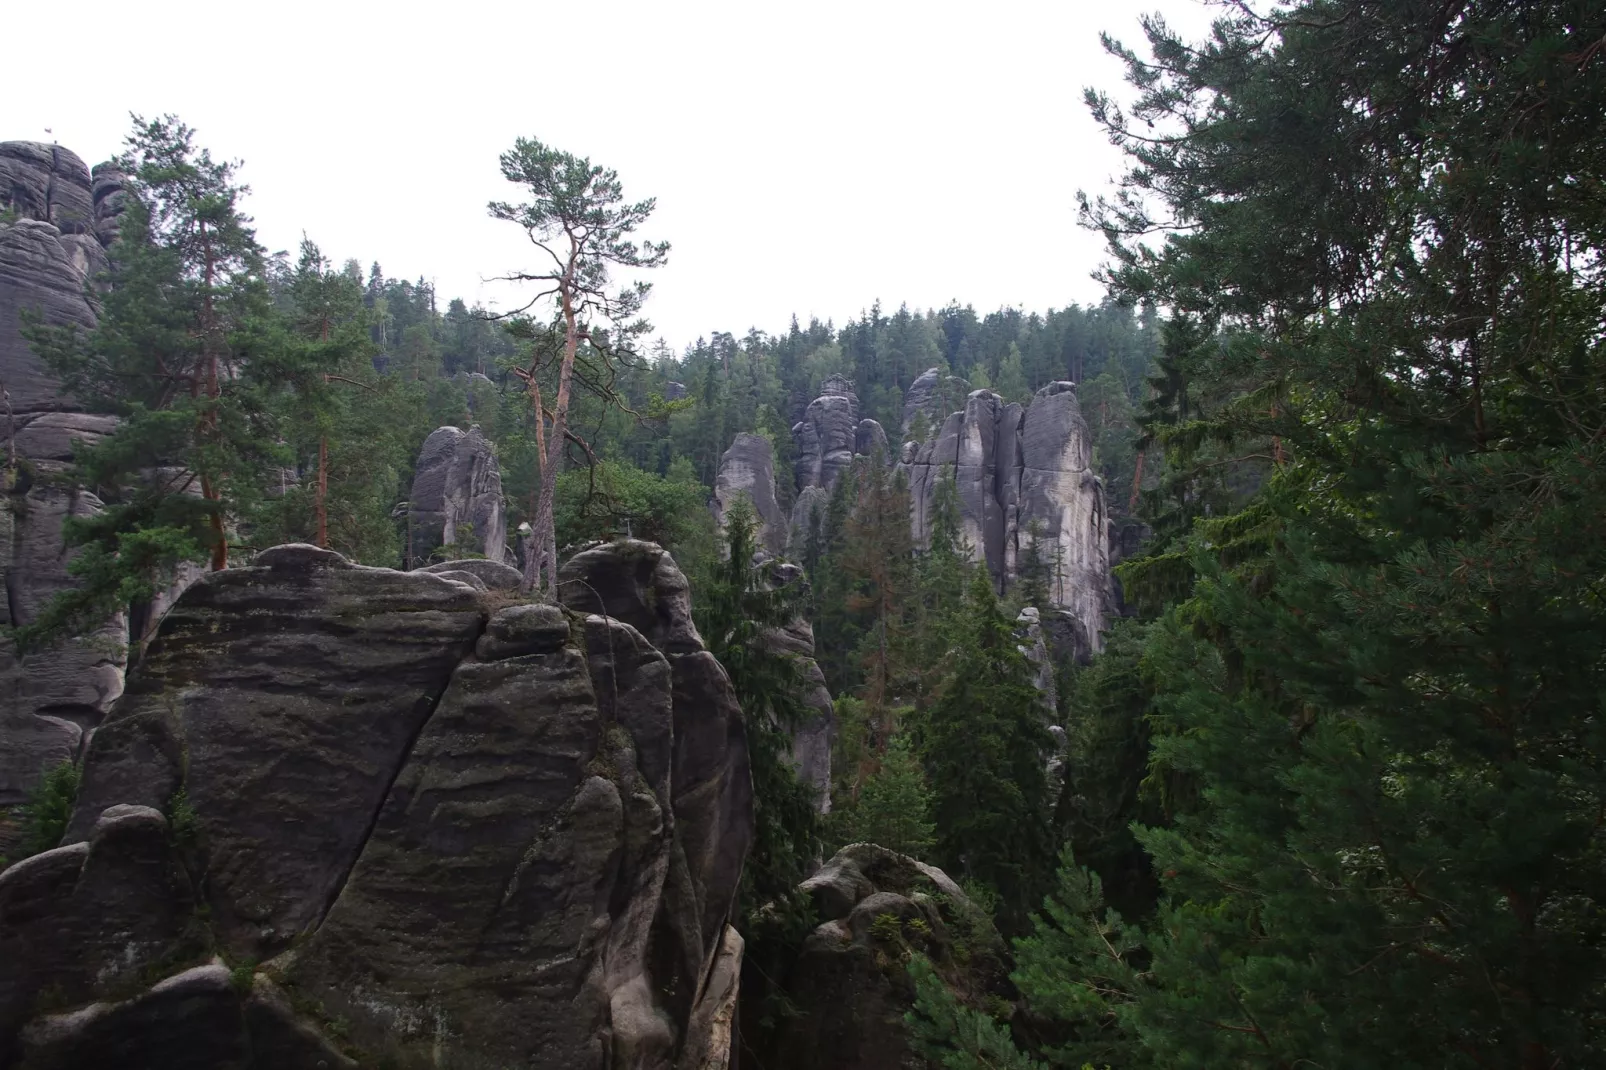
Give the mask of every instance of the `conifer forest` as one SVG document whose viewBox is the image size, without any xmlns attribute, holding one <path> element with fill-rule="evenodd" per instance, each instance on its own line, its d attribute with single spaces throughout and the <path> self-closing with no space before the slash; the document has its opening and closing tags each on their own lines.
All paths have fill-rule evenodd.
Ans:
<svg viewBox="0 0 1606 1070">
<path fill-rule="evenodd" d="M 1587 1070 L 1606 1061 L 1606 9 L 1572 0 L 1287 0 L 1215 4 L 1202 34 L 1152 18 L 1102 45 L 1125 75 L 1073 99 L 1121 161 L 1106 186 L 1065 190 L 1061 208 L 1102 241 L 1098 300 L 1042 309 L 866 302 L 849 318 L 719 325 L 673 346 L 654 326 L 654 284 L 678 263 L 651 188 L 529 125 L 481 165 L 502 190 L 483 210 L 523 250 L 518 264 L 486 264 L 517 298 L 493 307 L 319 248 L 267 249 L 256 221 L 276 209 L 180 114 L 137 114 L 104 164 L 43 141 L 0 141 L 0 376 L 6 439 L 0 533 L 0 1068 L 536 1067 L 740 1070 Z M 998 178 L 994 226 L 1023 226 Z"/>
</svg>

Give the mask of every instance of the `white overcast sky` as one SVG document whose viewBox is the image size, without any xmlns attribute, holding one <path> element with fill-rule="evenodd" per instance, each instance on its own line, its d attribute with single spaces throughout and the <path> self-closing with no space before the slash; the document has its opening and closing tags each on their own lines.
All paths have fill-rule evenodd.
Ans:
<svg viewBox="0 0 1606 1070">
<path fill-rule="evenodd" d="M 647 235 L 674 243 L 647 312 L 676 349 L 711 331 L 784 330 L 792 314 L 844 320 L 870 305 L 936 307 L 956 298 L 985 312 L 1007 304 L 1035 311 L 1099 299 L 1100 239 L 1076 228 L 1074 192 L 1103 189 L 1120 164 L 1080 100 L 1084 85 L 1121 89 L 1119 68 L 1099 47 L 1101 29 L 1138 44 L 1138 15 L 1159 10 L 1175 27 L 1202 34 L 1213 12 L 1196 0 L 789 3 L 616 2 L 284 3 L 77 2 L 8 4 L 0 139 L 56 140 L 92 163 L 120 151 L 131 113 L 178 113 L 216 155 L 242 159 L 260 237 L 270 249 L 294 249 L 304 231 L 335 260 L 379 261 L 388 276 L 433 279 L 441 296 L 506 306 L 512 294 L 487 278 L 534 261 L 517 228 L 487 218 L 485 202 L 517 192 L 499 176 L 497 157 L 519 136 L 532 136 L 620 171 L 628 196 L 659 198 Z"/>
</svg>

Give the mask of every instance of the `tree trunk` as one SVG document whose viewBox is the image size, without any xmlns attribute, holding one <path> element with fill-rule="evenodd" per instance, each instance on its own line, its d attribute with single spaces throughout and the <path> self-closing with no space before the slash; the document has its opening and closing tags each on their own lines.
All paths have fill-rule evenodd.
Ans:
<svg viewBox="0 0 1606 1070">
<path fill-rule="evenodd" d="M 326 496 L 327 492 L 327 436 L 321 436 L 319 446 L 319 461 L 316 500 L 317 545 L 321 548 L 328 548 Z"/>
<path fill-rule="evenodd" d="M 537 587 L 543 557 L 540 536 L 535 525 L 540 491 L 546 484 L 548 457 L 545 433 L 545 410 L 537 378 L 538 362 L 533 362 L 527 382 L 535 417 L 537 475 L 537 483 L 531 492 L 528 514 L 531 531 L 525 541 L 525 556 L 521 590 L 527 593 Z"/>
<path fill-rule="evenodd" d="M 571 289 L 576 265 L 572 256 L 561 287 L 561 299 L 565 328 L 565 347 L 560 371 L 558 391 L 553 410 L 551 440 L 545 451 L 541 490 L 532 530 L 534 574 L 531 578 L 531 589 L 555 602 L 557 598 L 557 560 L 555 540 L 555 487 L 562 470 L 568 407 L 578 343 L 578 330 Z M 541 578 L 543 570 L 547 576 L 544 587 Z"/>
</svg>

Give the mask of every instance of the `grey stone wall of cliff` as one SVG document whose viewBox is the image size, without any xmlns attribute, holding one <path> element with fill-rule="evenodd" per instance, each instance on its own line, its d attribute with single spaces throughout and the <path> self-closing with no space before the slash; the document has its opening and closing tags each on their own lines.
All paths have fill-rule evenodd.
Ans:
<svg viewBox="0 0 1606 1070">
<path fill-rule="evenodd" d="M 443 546 L 456 555 L 473 552 L 500 564 L 508 561 L 507 532 L 500 472 L 493 444 L 475 426 L 466 432 L 448 425 L 432 432 L 421 447 L 408 505 L 408 568 L 426 566 Z"/>
<path fill-rule="evenodd" d="M 702 1068 L 716 1065 L 728 1040 L 741 949 L 727 926 L 754 822 L 743 720 L 728 679 L 695 632 L 685 580 L 670 555 L 650 543 L 624 542 L 592 548 L 563 566 L 564 605 L 519 602 L 516 571 L 478 559 L 408 573 L 353 565 L 334 552 L 300 544 L 264 550 L 250 567 L 205 574 L 176 601 L 114 710 L 89 741 L 76 811 L 63 845 L 0 872 L 0 1064 L 22 1066 L 185 1065 L 287 1070 L 354 1065 Z"/>
<path fill-rule="evenodd" d="M 0 576 L 6 597 L 0 601 L 0 625 L 28 625 L 55 594 L 71 583 L 61 529 L 66 517 L 93 514 L 103 506 L 94 495 L 60 481 L 78 441 L 95 442 L 116 428 L 116 418 L 83 412 L 22 336 L 23 312 L 36 313 L 45 324 L 93 330 L 97 313 L 92 282 L 107 266 L 105 247 L 111 244 L 127 197 L 120 172 L 103 164 L 92 173 L 80 158 L 60 146 L 31 142 L 0 142 L 0 203 L 16 220 L 0 226 L 0 386 L 5 390 L 0 429 L 6 440 L 0 454 L 6 475 L 0 507 Z M 0 807 L 21 802 L 46 768 L 78 755 L 85 732 L 98 723 L 122 691 L 128 625 L 120 615 L 95 632 L 21 658 L 7 641 L 0 653 Z"/>
<path fill-rule="evenodd" d="M 765 436 L 742 431 L 736 435 L 730 447 L 723 453 L 717 470 L 714 493 L 711 506 L 716 523 L 723 530 L 727 513 L 739 497 L 745 496 L 753 508 L 759 524 L 758 544 L 773 556 L 784 552 L 788 536 L 788 521 L 777 502 L 775 475 L 774 447 Z"/>
<path fill-rule="evenodd" d="M 988 389 L 970 392 L 963 410 L 948 415 L 930 442 L 905 442 L 899 466 L 908 477 L 911 496 L 911 530 L 916 547 L 928 546 L 933 505 L 940 480 L 950 471 L 956 483 L 963 531 L 977 562 L 985 564 L 1000 583 L 1013 583 L 1032 544 L 1050 572 L 1050 606 L 1041 607 L 1045 632 L 1059 651 L 1084 659 L 1101 648 L 1101 632 L 1113 611 L 1109 522 L 1103 487 L 1091 464 L 1091 441 L 1072 382 L 1054 382 L 1037 391 L 1027 406 L 1005 402 Z M 907 420 L 918 423 L 936 395 L 936 369 L 921 376 L 906 405 Z"/>
</svg>

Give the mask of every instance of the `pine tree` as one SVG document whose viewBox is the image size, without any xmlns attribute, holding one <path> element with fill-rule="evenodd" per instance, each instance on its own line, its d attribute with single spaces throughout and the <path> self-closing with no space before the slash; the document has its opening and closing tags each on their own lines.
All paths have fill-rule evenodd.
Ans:
<svg viewBox="0 0 1606 1070">
<path fill-rule="evenodd" d="M 571 439 L 590 454 L 590 447 L 570 429 L 570 405 L 582 349 L 590 369 L 578 375 L 579 384 L 610 403 L 621 403 L 612 383 L 620 367 L 636 359 L 634 344 L 652 328 L 639 314 L 651 286 L 643 279 L 611 290 L 610 268 L 651 269 L 666 263 L 670 245 L 633 239 L 634 232 L 652 215 L 655 199 L 626 203 L 617 173 L 534 140 L 520 137 L 500 161 L 504 178 L 528 189 L 531 198 L 525 203 L 493 202 L 488 207 L 492 217 L 516 223 L 542 255 L 540 268 L 512 273 L 508 279 L 535 283 L 542 289 L 517 312 L 521 315 L 549 299 L 554 307 L 551 332 L 562 340 L 545 364 L 555 364 L 556 387 L 550 411 L 543 400 L 540 381 L 545 353 L 538 347 L 530 366 L 518 370 L 528 389 L 534 413 L 541 483 L 526 561 L 524 586 L 556 599 L 557 569 L 554 494 Z"/>
<path fill-rule="evenodd" d="M 958 638 L 958 627 L 971 568 L 970 549 L 962 534 L 956 483 L 952 468 L 945 467 L 938 475 L 928 527 L 928 547 L 918 555 L 914 567 L 917 596 L 914 614 L 914 655 L 913 669 L 916 709 L 923 709 L 942 679 L 949 655 Z"/>
<path fill-rule="evenodd" d="M 925 858 L 934 842 L 935 828 L 930 819 L 931 793 L 922 768 L 905 734 L 897 734 L 888 741 L 879 759 L 879 767 L 864 783 L 856 800 L 831 814 L 839 842 L 870 842 L 910 856 Z"/>
<path fill-rule="evenodd" d="M 70 330 L 29 327 L 31 339 L 72 395 L 92 409 L 119 414 L 119 428 L 98 445 L 79 448 L 70 478 L 107 499 L 103 513 L 67 521 L 63 534 L 78 553 L 70 567 L 80 585 L 59 595 L 18 638 L 25 643 L 88 627 L 131 604 L 149 600 L 182 561 L 207 561 L 214 570 L 229 565 L 229 525 L 250 518 L 282 459 L 272 401 L 297 369 L 280 343 L 265 274 L 264 253 L 238 203 L 247 190 L 236 181 L 237 164 L 215 161 L 207 150 L 194 146 L 194 132 L 171 115 L 148 121 L 137 117 L 120 168 L 131 177 L 134 195 L 123 213 L 97 329 L 85 337 Z"/>
<path fill-rule="evenodd" d="M 862 696 L 877 723 L 878 746 L 884 743 L 894 730 L 889 711 L 901 700 L 907 671 L 909 632 L 907 621 L 911 579 L 911 553 L 908 488 L 901 473 L 890 473 L 878 447 L 859 473 L 857 498 L 848 520 L 840 566 L 854 584 L 847 608 L 861 618 L 866 632 L 860 646 L 864 685 Z"/>
<path fill-rule="evenodd" d="M 1040 719 L 1040 698 L 1033 684 L 1031 667 L 1017 647 L 1012 624 L 1000 607 L 986 569 L 973 569 L 958 645 L 941 692 L 922 721 L 921 753 L 933 791 L 937 840 L 934 857 L 946 870 L 989 887 L 1002 903 L 1004 924 L 1018 926 L 1036 903 L 1054 863 L 1049 824 L 1052 805 L 1045 764 L 1054 743 Z"/>
<path fill-rule="evenodd" d="M 1140 832 L 1165 887 L 1149 946 L 1155 982 L 1127 1018 L 1156 1066 L 1553 1067 L 1600 1064 L 1606 969 L 1601 824 L 1606 798 L 1601 642 L 1606 626 L 1594 579 L 1606 573 L 1606 373 L 1598 327 L 1606 318 L 1599 268 L 1606 202 L 1569 193 L 1606 182 L 1606 66 L 1599 59 L 1606 18 L 1571 3 L 1368 4 L 1336 0 L 1221 19 L 1212 42 L 1194 49 L 1151 21 L 1148 60 L 1123 51 L 1139 100 L 1119 109 L 1094 95 L 1095 114 L 1132 157 L 1124 197 L 1088 211 L 1115 241 L 1112 280 L 1129 297 L 1158 300 L 1199 325 L 1197 343 L 1172 349 L 1184 386 L 1233 387 L 1230 398 L 1172 426 L 1170 445 L 1261 451 L 1266 480 L 1243 511 L 1195 518 L 1171 548 L 1186 573 L 1185 599 L 1160 618 L 1144 651 L 1155 681 L 1153 775 L 1191 777 L 1200 792 L 1168 828 Z M 1172 235 L 1159 251 L 1142 245 L 1145 191 L 1161 191 Z M 1147 124 L 1197 116 L 1180 137 L 1155 137 Z"/>
<path fill-rule="evenodd" d="M 1031 389 L 1025 373 L 1022 353 L 1018 343 L 1011 340 L 1007 354 L 1000 360 L 997 379 L 994 389 L 1005 402 L 1027 403 L 1031 398 Z"/>
<path fill-rule="evenodd" d="M 792 735 L 814 712 L 804 704 L 805 682 L 795 657 L 778 650 L 768 635 L 788 624 L 802 611 L 802 594 L 796 585 L 775 586 L 764 569 L 753 564 L 758 524 L 749 504 L 740 498 L 726 515 L 725 552 L 710 577 L 699 586 L 693 609 L 695 622 L 707 646 L 725 668 L 743 710 L 754 789 L 755 836 L 743 873 L 743 909 L 755 910 L 772 901 L 790 896 L 818 851 L 820 839 L 818 814 L 813 790 L 798 779 L 789 759 Z"/>
</svg>

